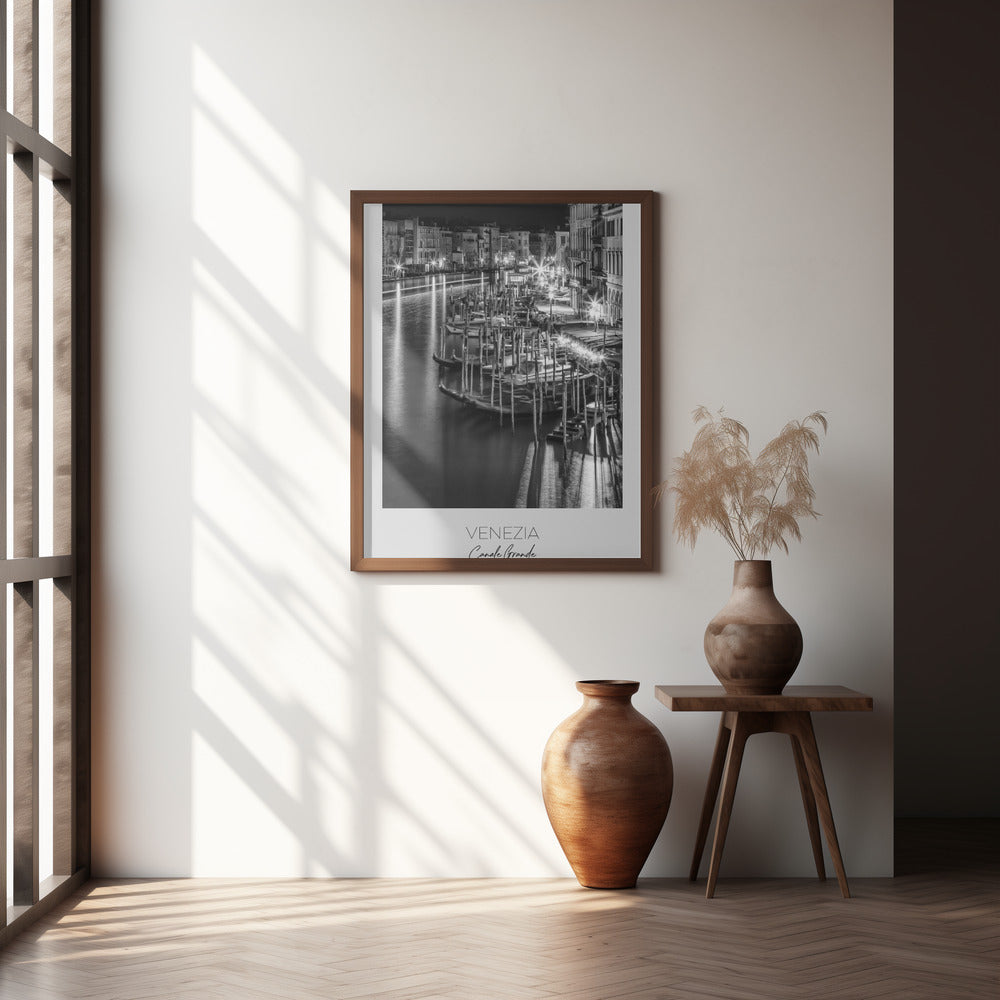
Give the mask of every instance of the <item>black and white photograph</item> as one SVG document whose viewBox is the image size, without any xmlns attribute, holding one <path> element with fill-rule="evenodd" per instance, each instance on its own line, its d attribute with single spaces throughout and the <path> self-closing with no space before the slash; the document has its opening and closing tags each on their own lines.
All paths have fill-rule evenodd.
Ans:
<svg viewBox="0 0 1000 1000">
<path fill-rule="evenodd" d="M 622 204 L 540 205 L 384 205 L 382 212 L 382 406 L 383 506 L 446 508 L 621 508 L 623 463 L 629 460 L 622 441 L 622 352 Z"/>
<path fill-rule="evenodd" d="M 584 192 L 588 199 L 486 194 L 477 202 L 469 192 L 433 199 L 430 191 L 409 199 L 402 191 L 363 205 L 363 343 L 365 556 L 480 560 L 639 559 L 644 420 L 648 409 L 642 367 L 649 325 L 642 292 L 644 206 L 627 193 Z"/>
</svg>

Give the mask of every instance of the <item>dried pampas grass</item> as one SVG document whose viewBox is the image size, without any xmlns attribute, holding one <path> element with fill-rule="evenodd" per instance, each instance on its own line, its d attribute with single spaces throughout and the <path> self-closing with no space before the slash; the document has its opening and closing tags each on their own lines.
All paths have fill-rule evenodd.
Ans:
<svg viewBox="0 0 1000 1000">
<path fill-rule="evenodd" d="M 716 415 L 701 405 L 692 414 L 699 426 L 691 448 L 676 460 L 673 477 L 658 485 L 654 491 L 657 503 L 668 489 L 676 495 L 674 530 L 677 539 L 694 547 L 700 530 L 708 527 L 721 533 L 740 560 L 766 557 L 774 545 L 788 552 L 788 538 L 802 540 L 798 522 L 803 516 L 819 517 L 812 505 L 816 494 L 809 481 L 808 451 L 819 451 L 818 427 L 826 434 L 827 422 L 824 412 L 818 410 L 799 421 L 792 421 L 752 459 L 749 450 L 749 433 L 743 423 L 723 415 L 721 408 Z"/>
</svg>

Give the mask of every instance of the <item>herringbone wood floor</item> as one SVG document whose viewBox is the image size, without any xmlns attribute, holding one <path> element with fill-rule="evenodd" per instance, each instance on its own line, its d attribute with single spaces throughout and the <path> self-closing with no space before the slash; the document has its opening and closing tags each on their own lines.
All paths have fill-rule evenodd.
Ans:
<svg viewBox="0 0 1000 1000">
<path fill-rule="evenodd" d="M 370 998 L 485 1000 L 508 998 L 739 998 L 991 998 L 1000 997 L 1000 820 L 962 825 L 920 820 L 896 832 L 900 849 L 896 879 L 853 880 L 854 899 L 842 900 L 835 880 L 723 880 L 714 901 L 703 898 L 704 885 L 672 880 L 642 882 L 636 891 L 593 891 L 566 880 L 96 881 L 11 943 L 0 956 L 0 996 L 5 1000 L 140 1000 L 229 1000 L 233 998 Z"/>
</svg>

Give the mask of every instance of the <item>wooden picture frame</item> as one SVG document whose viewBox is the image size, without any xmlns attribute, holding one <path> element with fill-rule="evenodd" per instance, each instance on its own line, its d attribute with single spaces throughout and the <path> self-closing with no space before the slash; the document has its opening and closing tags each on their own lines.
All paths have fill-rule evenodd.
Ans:
<svg viewBox="0 0 1000 1000">
<path fill-rule="evenodd" d="M 653 569 L 652 487 L 654 482 L 653 192 L 642 191 L 351 191 L 351 569 L 357 571 L 619 571 Z"/>
</svg>

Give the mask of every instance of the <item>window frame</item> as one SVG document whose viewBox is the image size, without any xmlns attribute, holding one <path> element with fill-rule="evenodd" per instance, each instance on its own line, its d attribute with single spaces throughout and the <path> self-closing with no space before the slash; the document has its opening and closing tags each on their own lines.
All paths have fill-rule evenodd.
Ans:
<svg viewBox="0 0 1000 1000">
<path fill-rule="evenodd" d="M 68 116 L 56 110 L 51 139 L 40 132 L 40 0 L 0 0 L 0 128 L 4 135 L 5 154 L 0 174 L 4 205 L 0 226 L 4 278 L 0 292 L 5 331 L 0 348 L 4 431 L 0 445 L 0 522 L 5 532 L 0 571 L 5 598 L 0 607 L 0 831 L 0 947 L 64 899 L 89 877 L 91 854 L 90 650 L 91 644 L 91 355 L 93 226 L 93 113 L 96 85 L 93 63 L 98 4 L 83 0 L 52 0 L 55 28 L 52 55 L 54 104 L 68 85 Z M 51 292 L 55 347 L 67 349 L 53 362 L 53 554 L 40 555 L 40 348 L 40 196 L 42 175 L 53 180 L 55 273 Z M 39 700 L 40 594 L 42 582 L 52 580 L 55 655 L 64 659 L 53 671 L 52 771 L 39 774 Z M 39 781 L 53 781 L 53 876 L 39 880 Z M 12 367 L 22 375 L 8 385 L 8 344 L 13 345 Z M 8 505 L 7 465 L 14 468 L 13 504 Z M 7 748 L 13 754 L 14 786 L 7 785 Z M 15 451 L 8 462 L 8 413 L 16 415 L 10 433 Z M 14 801 L 14 829 L 6 829 L 7 801 Z M 8 46 L 13 57 L 13 90 L 8 96 Z M 14 622 L 7 622 L 8 587 L 13 590 Z M 8 170 L 22 173 L 12 199 Z M 14 865 L 7 873 L 7 841 L 13 841 Z M 30 242 L 30 274 L 26 285 L 24 251 Z M 14 521 L 14 548 L 7 546 L 9 518 Z M 7 709 L 8 674 L 12 675 L 13 704 Z M 8 874 L 12 883 L 14 907 L 7 908 Z M 30 427 L 23 399 L 30 392 Z M 9 640 L 15 642 L 13 659 L 7 657 Z M 71 72 L 65 74 L 65 59 L 71 52 Z M 8 282 L 16 297 L 8 307 Z M 8 228 L 15 226 L 8 255 Z M 21 496 L 27 478 L 30 500 Z M 30 208 L 26 210 L 24 192 L 29 190 Z M 7 733 L 8 710 L 14 731 Z M 8 19 L 16 31 L 8 38 Z"/>
</svg>

